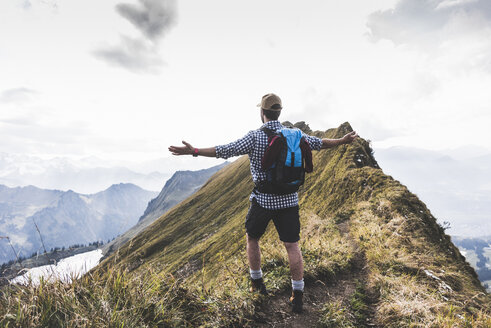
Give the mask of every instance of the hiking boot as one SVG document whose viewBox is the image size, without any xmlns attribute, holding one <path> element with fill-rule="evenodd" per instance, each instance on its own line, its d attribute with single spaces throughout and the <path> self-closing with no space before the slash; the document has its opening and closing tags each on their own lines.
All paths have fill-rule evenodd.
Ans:
<svg viewBox="0 0 491 328">
<path fill-rule="evenodd" d="M 252 285 L 250 289 L 251 292 L 258 292 L 263 295 L 268 295 L 268 292 L 264 283 L 263 278 L 256 279 L 252 279 L 251 277 L 251 283 Z"/>
<path fill-rule="evenodd" d="M 290 297 L 290 301 L 292 305 L 292 311 L 296 313 L 302 313 L 303 309 L 303 291 L 299 290 L 293 290 L 292 292 L 292 296 Z"/>
</svg>

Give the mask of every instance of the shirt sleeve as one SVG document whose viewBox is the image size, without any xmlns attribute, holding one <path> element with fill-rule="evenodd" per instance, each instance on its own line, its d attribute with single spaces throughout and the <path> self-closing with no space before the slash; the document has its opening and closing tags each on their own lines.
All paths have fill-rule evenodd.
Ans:
<svg viewBox="0 0 491 328">
<path fill-rule="evenodd" d="M 308 135 L 303 132 L 302 131 L 302 135 L 306 140 L 312 150 L 317 150 L 317 151 L 321 150 L 322 144 L 322 139 L 317 137 Z"/>
<path fill-rule="evenodd" d="M 245 136 L 237 140 L 225 145 L 220 145 L 215 147 L 216 149 L 216 157 L 226 159 L 230 157 L 238 156 L 251 153 L 253 148 L 255 139 L 254 138 L 254 130 L 248 132 Z"/>
</svg>

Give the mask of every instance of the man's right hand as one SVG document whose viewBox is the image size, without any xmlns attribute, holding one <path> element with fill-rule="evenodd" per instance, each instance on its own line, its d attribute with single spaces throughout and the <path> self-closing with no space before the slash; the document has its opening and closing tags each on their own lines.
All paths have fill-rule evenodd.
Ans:
<svg viewBox="0 0 491 328">
<path fill-rule="evenodd" d="M 177 147 L 179 146 L 171 146 L 167 149 L 174 155 L 192 155 L 194 151 L 194 147 L 192 146 L 188 143 L 184 141 L 181 142 L 186 146 Z"/>
</svg>

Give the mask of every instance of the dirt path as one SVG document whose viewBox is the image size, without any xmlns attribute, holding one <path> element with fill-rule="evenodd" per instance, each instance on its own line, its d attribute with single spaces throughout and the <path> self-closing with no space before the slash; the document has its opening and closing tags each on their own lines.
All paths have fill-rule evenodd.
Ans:
<svg viewBox="0 0 491 328">
<path fill-rule="evenodd" d="M 365 282 L 368 274 L 365 256 L 359 249 L 357 243 L 349 235 L 349 226 L 346 221 L 338 224 L 338 227 L 341 233 L 350 240 L 355 256 L 352 270 L 338 275 L 334 280 L 322 279 L 311 281 L 306 280 L 306 288 L 304 296 L 304 312 L 301 314 L 292 313 L 288 299 L 291 293 L 289 290 L 281 292 L 269 297 L 260 307 L 255 314 L 255 327 L 293 327 L 297 328 L 310 327 L 316 327 L 321 316 L 324 304 L 328 303 L 339 302 L 348 309 L 350 309 L 350 302 L 357 287 Z M 365 312 L 366 321 L 359 327 L 377 327 L 374 317 L 376 299 L 371 295 L 367 295 L 367 308 Z M 354 317 L 354 314 L 349 312 L 345 314 Z"/>
</svg>

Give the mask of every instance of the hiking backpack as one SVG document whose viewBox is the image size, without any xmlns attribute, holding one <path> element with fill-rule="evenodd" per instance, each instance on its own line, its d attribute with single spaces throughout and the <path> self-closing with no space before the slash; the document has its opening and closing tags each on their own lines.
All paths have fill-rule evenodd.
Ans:
<svg viewBox="0 0 491 328">
<path fill-rule="evenodd" d="M 260 129 L 265 132 L 268 137 L 268 145 L 262 159 L 262 168 L 266 173 L 266 180 L 257 182 L 255 188 L 258 192 L 283 195 L 298 191 L 299 187 L 304 183 L 305 172 L 312 172 L 313 167 L 312 162 L 312 155 L 310 146 L 303 136 L 301 131 L 296 128 L 285 128 L 275 131 L 264 127 Z"/>
</svg>

